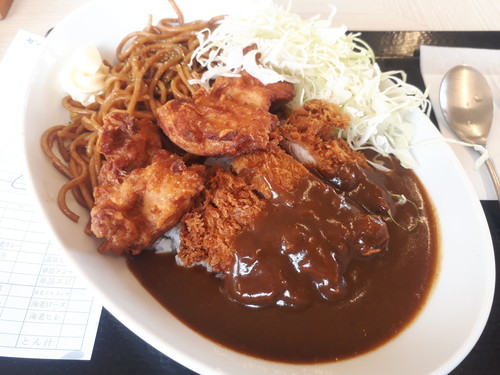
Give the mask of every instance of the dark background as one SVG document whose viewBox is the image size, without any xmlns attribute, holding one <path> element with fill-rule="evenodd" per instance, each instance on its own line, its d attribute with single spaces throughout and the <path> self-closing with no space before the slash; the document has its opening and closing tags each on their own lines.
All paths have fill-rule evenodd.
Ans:
<svg viewBox="0 0 500 375">
<path fill-rule="evenodd" d="M 30 374 L 45 375 L 122 374 L 120 375 L 195 374 L 154 349 L 130 331 L 112 316 L 107 310 L 103 309 L 91 362 L 89 361 L 17 359 L 0 357 L 0 375 Z M 404 70 L 408 75 L 408 81 L 424 90 L 424 86 L 419 67 L 419 48 L 421 44 L 467 47 L 500 49 L 500 31 L 498 32 L 363 32 L 361 37 L 372 47 L 383 71 L 398 69 Z M 456 375 L 500 375 L 500 305 L 499 284 L 498 280 L 491 314 L 485 329 L 476 346 L 464 360 L 451 374 Z M 481 201 L 490 227 L 496 256 L 500 256 L 500 209 L 497 201 Z M 498 261 L 495 267 L 499 275 Z M 428 343 L 433 346 L 440 343 Z M 432 121 L 436 122 L 432 115 Z"/>
</svg>

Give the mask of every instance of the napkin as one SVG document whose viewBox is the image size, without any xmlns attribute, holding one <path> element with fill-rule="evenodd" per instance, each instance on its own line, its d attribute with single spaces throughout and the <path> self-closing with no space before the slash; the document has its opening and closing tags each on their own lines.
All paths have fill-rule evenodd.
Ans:
<svg viewBox="0 0 500 375">
<path fill-rule="evenodd" d="M 442 47 L 422 45 L 420 49 L 420 66 L 425 85 L 429 91 L 429 95 L 442 135 L 446 138 L 460 140 L 446 122 L 439 105 L 439 92 L 441 81 L 448 70 L 459 64 L 467 64 L 477 69 L 484 75 L 490 86 L 494 99 L 494 117 L 487 144 L 487 148 L 499 174 L 500 161 L 500 50 L 465 48 Z M 472 182 L 480 200 L 496 200 L 497 198 L 494 187 L 486 166 L 483 165 L 476 169 L 474 165 L 480 154 L 472 148 L 450 143 L 451 146 Z"/>
</svg>

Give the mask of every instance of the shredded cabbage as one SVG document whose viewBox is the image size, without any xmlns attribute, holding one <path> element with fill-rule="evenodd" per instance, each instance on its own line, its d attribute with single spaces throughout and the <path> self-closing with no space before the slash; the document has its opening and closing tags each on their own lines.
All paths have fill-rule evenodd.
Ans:
<svg viewBox="0 0 500 375">
<path fill-rule="evenodd" d="M 346 26 L 332 27 L 335 12 L 334 8 L 328 19 L 322 20 L 317 16 L 306 20 L 279 5 L 272 5 L 268 8 L 246 16 L 227 16 L 214 31 L 204 30 L 197 35 L 201 45 L 194 51 L 192 58 L 206 70 L 200 79 L 191 81 L 192 84 L 199 84 L 208 89 L 211 80 L 219 76 L 238 76 L 243 69 L 265 84 L 284 80 L 295 84 L 296 95 L 292 105 L 301 105 L 309 99 L 321 99 L 336 103 L 351 116 L 351 125 L 339 133 L 354 150 L 373 149 L 385 156 L 392 154 L 398 157 L 403 165 L 412 169 L 417 163 L 408 149 L 414 133 L 413 125 L 405 120 L 405 114 L 418 108 L 428 112 L 430 107 L 426 94 L 406 82 L 406 74 L 401 71 L 382 72 L 375 60 L 373 50 L 354 33 L 347 33 Z M 243 51 L 249 47 L 256 47 L 247 53 Z M 259 55 L 259 65 L 254 58 Z"/>
</svg>

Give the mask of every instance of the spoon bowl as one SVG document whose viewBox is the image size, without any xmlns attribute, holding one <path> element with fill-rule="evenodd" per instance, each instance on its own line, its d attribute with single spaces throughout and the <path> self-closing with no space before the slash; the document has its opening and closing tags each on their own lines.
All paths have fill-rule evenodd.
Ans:
<svg viewBox="0 0 500 375">
<path fill-rule="evenodd" d="M 494 108 L 492 92 L 485 78 L 479 71 L 472 67 L 467 65 L 458 65 L 449 70 L 445 75 L 441 83 L 439 99 L 443 115 L 448 124 L 463 141 L 475 145 L 486 146 L 489 132 L 492 124 Z M 500 203 L 500 180 L 491 159 L 487 159 L 485 163 L 491 176 L 496 191 L 497 197 Z"/>
<path fill-rule="evenodd" d="M 493 118 L 493 99 L 491 90 L 485 78 L 479 71 L 468 65 L 458 65 L 448 71 L 443 79 L 440 90 L 440 103 L 444 117 L 449 124 L 460 138 L 466 142 L 485 146 L 492 122 Z"/>
</svg>

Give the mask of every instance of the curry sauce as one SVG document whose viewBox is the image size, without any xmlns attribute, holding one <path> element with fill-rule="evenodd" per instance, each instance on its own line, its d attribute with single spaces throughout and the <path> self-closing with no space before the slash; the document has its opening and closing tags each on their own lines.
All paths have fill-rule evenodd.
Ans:
<svg viewBox="0 0 500 375">
<path fill-rule="evenodd" d="M 294 363 L 318 363 L 345 359 L 373 350 L 396 335 L 406 327 L 418 313 L 425 303 L 437 273 L 438 253 L 438 227 L 431 203 L 422 185 L 413 171 L 395 165 L 392 172 L 384 175 L 381 180 L 387 190 L 408 197 L 411 202 L 399 206 L 390 220 L 386 220 L 389 238 L 386 248 L 372 257 L 354 257 L 346 266 L 342 293 L 330 300 L 315 299 L 312 303 L 299 304 L 298 308 L 284 308 L 276 305 L 257 308 L 252 308 L 228 298 L 223 279 L 207 272 L 205 268 L 199 267 L 186 268 L 178 266 L 173 254 L 157 254 L 149 250 L 128 260 L 128 266 L 144 286 L 160 303 L 180 320 L 197 332 L 219 344 L 242 353 L 270 360 Z M 277 229 L 270 226 L 269 231 Z"/>
</svg>

